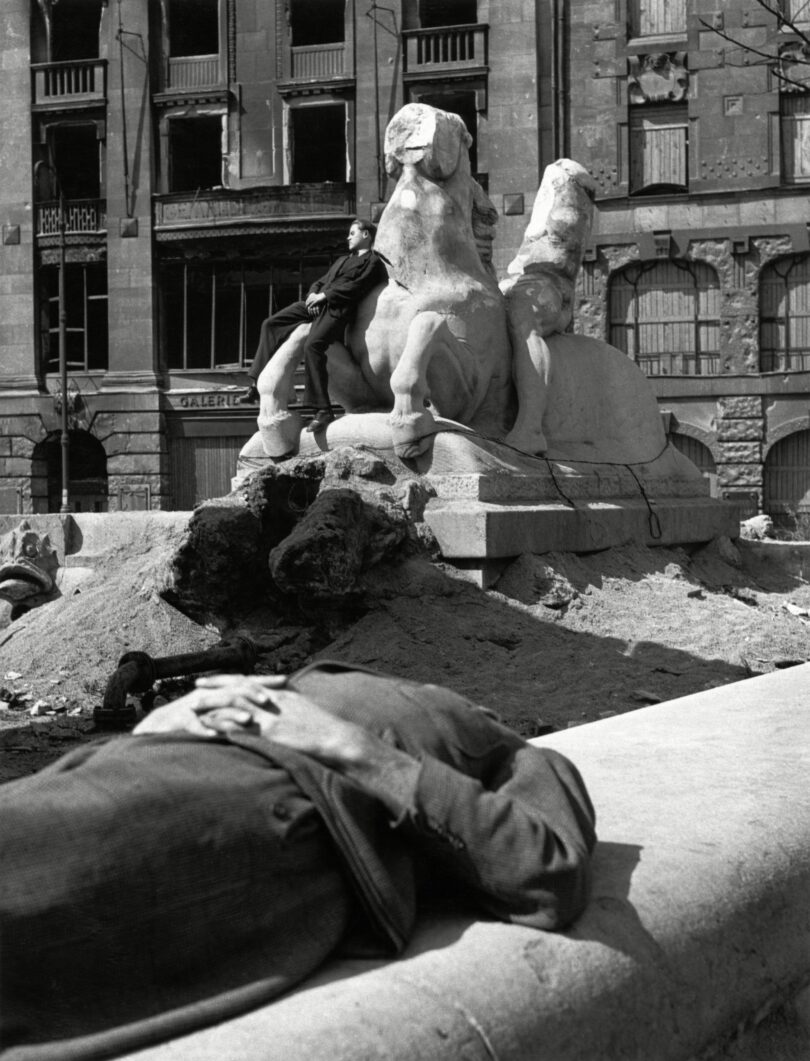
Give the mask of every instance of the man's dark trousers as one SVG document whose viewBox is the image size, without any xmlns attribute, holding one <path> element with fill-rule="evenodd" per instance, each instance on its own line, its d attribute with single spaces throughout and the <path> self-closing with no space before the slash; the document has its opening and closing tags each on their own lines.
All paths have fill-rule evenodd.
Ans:
<svg viewBox="0 0 810 1061">
<path fill-rule="evenodd" d="M 331 406 L 328 391 L 327 357 L 326 352 L 331 343 L 343 340 L 346 326 L 345 317 L 336 317 L 325 305 L 316 318 L 311 316 L 304 301 L 298 301 L 277 312 L 263 322 L 257 352 L 248 375 L 255 381 L 278 348 L 300 324 L 311 322 L 311 327 L 304 346 L 304 356 L 307 399 L 316 409 L 327 409 Z"/>
</svg>

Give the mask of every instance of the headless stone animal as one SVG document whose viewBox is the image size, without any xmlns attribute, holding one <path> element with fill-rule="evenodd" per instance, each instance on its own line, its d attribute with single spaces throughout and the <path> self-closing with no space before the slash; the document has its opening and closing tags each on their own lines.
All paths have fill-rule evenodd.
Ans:
<svg viewBox="0 0 810 1061">
<path fill-rule="evenodd" d="M 434 414 L 469 425 L 492 437 L 502 437 L 514 415 L 511 357 L 504 301 L 494 277 L 481 260 L 473 227 L 473 213 L 495 220 L 495 211 L 471 176 L 468 150 L 471 139 L 460 117 L 420 104 L 408 104 L 389 123 L 385 140 L 386 170 L 398 183 L 379 223 L 376 246 L 389 262 L 389 283 L 364 299 L 347 333 L 347 345 L 334 344 L 328 353 L 331 396 L 350 412 L 387 411 L 394 449 L 400 457 L 414 457 L 430 447 L 435 428 Z M 294 449 L 301 424 L 286 410 L 292 376 L 299 359 L 306 325 L 302 326 L 280 347 L 257 383 L 263 401 L 258 423 L 267 454 L 276 456 Z"/>
</svg>

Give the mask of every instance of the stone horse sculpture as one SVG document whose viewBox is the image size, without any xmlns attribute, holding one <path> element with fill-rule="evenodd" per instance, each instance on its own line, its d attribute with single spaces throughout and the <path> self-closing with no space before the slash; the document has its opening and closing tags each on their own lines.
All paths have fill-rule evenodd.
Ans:
<svg viewBox="0 0 810 1061">
<path fill-rule="evenodd" d="M 399 457 L 414 457 L 429 447 L 436 429 L 434 414 L 469 425 L 492 437 L 502 437 L 514 416 L 512 371 L 505 303 L 496 280 L 479 255 L 473 223 L 493 223 L 497 214 L 470 172 L 468 149 L 471 139 L 461 118 L 422 104 L 408 104 L 392 119 L 385 134 L 386 171 L 398 181 L 379 223 L 376 246 L 389 262 L 389 283 L 366 297 L 347 333 L 347 346 L 333 345 L 329 352 L 330 392 L 350 412 L 388 411 L 392 441 Z M 286 407 L 307 326 L 303 325 L 280 347 L 258 380 L 261 408 L 258 422 L 266 454 L 280 456 L 296 448 L 301 426 L 300 418 Z"/>
</svg>

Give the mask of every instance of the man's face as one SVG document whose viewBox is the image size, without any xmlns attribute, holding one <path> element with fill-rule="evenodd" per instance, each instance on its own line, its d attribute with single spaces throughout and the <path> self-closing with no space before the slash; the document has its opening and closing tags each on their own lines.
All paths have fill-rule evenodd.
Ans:
<svg viewBox="0 0 810 1061">
<path fill-rule="evenodd" d="M 370 235 L 357 224 L 353 224 L 350 229 L 347 240 L 349 251 L 352 252 L 357 250 L 368 249 L 371 245 L 371 240 Z"/>
</svg>

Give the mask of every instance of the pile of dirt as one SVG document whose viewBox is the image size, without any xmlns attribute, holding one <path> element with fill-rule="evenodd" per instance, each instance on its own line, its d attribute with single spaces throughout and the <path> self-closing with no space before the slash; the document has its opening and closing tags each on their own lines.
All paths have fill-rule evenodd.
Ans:
<svg viewBox="0 0 810 1061">
<path fill-rule="evenodd" d="M 0 628 L 0 781 L 20 776 L 44 765 L 71 745 L 95 736 L 93 713 L 122 654 L 136 649 L 157 657 L 199 651 L 237 633 L 251 637 L 261 648 L 258 670 L 268 673 L 291 670 L 318 656 L 359 663 L 418 680 L 443 683 L 495 709 L 505 721 L 527 736 L 594 720 L 735 681 L 809 659 L 810 586 L 758 557 L 746 543 L 721 542 L 694 551 L 628 546 L 583 556 L 564 554 L 520 557 L 507 567 L 493 590 L 481 591 L 448 566 L 416 557 L 378 567 L 366 582 L 363 599 L 335 609 L 316 603 L 293 614 L 268 603 L 217 623 L 194 621 L 163 599 L 178 544 L 176 537 L 144 535 L 117 553 L 100 558 L 91 577 L 76 590 Z"/>
</svg>

